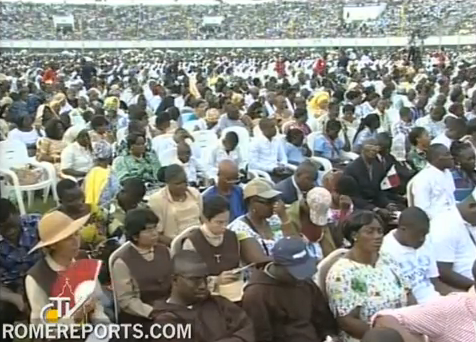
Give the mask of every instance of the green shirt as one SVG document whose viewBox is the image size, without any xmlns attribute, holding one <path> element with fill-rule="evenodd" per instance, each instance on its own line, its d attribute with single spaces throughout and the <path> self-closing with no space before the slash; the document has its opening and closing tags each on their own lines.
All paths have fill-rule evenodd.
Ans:
<svg viewBox="0 0 476 342">
<path fill-rule="evenodd" d="M 419 171 L 420 171 L 425 167 L 427 163 L 426 156 L 426 152 L 420 150 L 413 146 L 412 146 L 410 151 L 408 152 L 407 157 L 407 161 L 410 163 L 414 170 Z"/>
</svg>

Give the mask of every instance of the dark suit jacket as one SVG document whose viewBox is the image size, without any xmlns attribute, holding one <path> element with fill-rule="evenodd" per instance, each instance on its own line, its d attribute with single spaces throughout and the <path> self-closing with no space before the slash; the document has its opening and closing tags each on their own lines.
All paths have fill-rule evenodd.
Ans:
<svg viewBox="0 0 476 342">
<path fill-rule="evenodd" d="M 375 207 L 384 208 L 390 203 L 384 191 L 381 191 L 380 184 L 386 174 L 382 164 L 378 160 L 374 160 L 371 166 L 372 168 L 372 179 L 371 179 L 366 165 L 361 156 L 348 165 L 344 170 L 344 174 L 353 178 L 356 182 L 358 187 L 354 193 L 348 194 L 351 197 L 356 208 L 371 210 L 375 208 Z"/>
<path fill-rule="evenodd" d="M 296 189 L 293 184 L 292 179 L 293 175 L 279 182 L 275 187 L 276 190 L 281 192 L 281 198 L 285 204 L 291 204 L 298 200 L 298 197 Z"/>
</svg>

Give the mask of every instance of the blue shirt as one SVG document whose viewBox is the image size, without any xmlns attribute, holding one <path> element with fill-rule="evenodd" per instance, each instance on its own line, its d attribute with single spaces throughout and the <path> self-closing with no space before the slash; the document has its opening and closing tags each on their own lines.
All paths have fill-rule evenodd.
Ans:
<svg viewBox="0 0 476 342">
<path fill-rule="evenodd" d="M 41 215 L 35 214 L 30 214 L 21 217 L 21 235 L 17 246 L 11 244 L 11 243 L 0 236 L 0 283 L 14 290 L 21 288 L 23 288 L 24 278 L 27 272 L 42 256 L 41 252 L 38 251 L 28 254 L 31 248 L 35 246 L 38 242 L 38 224 L 41 218 Z"/>
<path fill-rule="evenodd" d="M 472 193 L 474 189 L 474 185 L 470 178 L 461 170 L 457 168 L 451 169 L 451 171 L 455 185 L 455 192 L 454 190 L 455 200 L 458 202 L 462 201 L 468 197 Z"/>
<path fill-rule="evenodd" d="M 297 165 L 304 161 L 306 158 L 303 153 L 303 149 L 302 147 L 298 147 L 288 142 L 286 142 L 284 148 L 285 148 L 285 152 L 288 160 L 288 163 L 295 165 Z"/>
<path fill-rule="evenodd" d="M 243 196 L 243 191 L 241 187 L 234 185 L 230 195 L 226 196 L 222 196 L 228 200 L 230 207 L 230 217 L 229 222 L 232 222 L 236 218 L 241 216 L 247 213 L 247 212 Z M 203 200 L 205 202 L 208 198 L 212 196 L 221 195 L 215 185 L 209 190 L 208 190 Z"/>
<path fill-rule="evenodd" d="M 314 152 L 319 154 L 323 157 L 330 160 L 339 160 L 344 146 L 344 142 L 339 138 L 332 141 L 324 135 L 321 135 L 315 138 L 314 145 Z"/>
<path fill-rule="evenodd" d="M 364 141 L 371 138 L 376 139 L 378 134 L 377 131 L 371 132 L 369 128 L 365 127 L 362 131 L 359 132 L 355 138 L 353 145 L 353 149 L 355 153 L 360 153 L 361 148 Z"/>
</svg>

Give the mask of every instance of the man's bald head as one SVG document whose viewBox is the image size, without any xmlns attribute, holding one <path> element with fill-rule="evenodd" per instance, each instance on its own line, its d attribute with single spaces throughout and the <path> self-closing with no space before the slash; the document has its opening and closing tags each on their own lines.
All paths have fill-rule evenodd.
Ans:
<svg viewBox="0 0 476 342">
<path fill-rule="evenodd" d="M 444 155 L 449 153 L 449 150 L 445 145 L 437 143 L 435 144 L 431 144 L 428 149 L 427 154 L 427 161 L 432 162 L 440 158 Z"/>
<path fill-rule="evenodd" d="M 453 158 L 449 150 L 445 145 L 441 144 L 433 144 L 429 146 L 427 153 L 427 158 L 428 162 L 437 168 L 441 170 L 450 169 L 454 166 Z"/>
<path fill-rule="evenodd" d="M 208 275 L 208 269 L 206 264 L 198 253 L 194 251 L 186 250 L 181 250 L 174 255 L 172 259 L 173 271 L 174 274 L 189 277 L 203 277 Z"/>
<path fill-rule="evenodd" d="M 226 159 L 220 162 L 218 166 L 218 186 L 221 190 L 226 191 L 230 191 L 234 184 L 239 183 L 239 170 L 237 165 L 231 160 Z"/>
<path fill-rule="evenodd" d="M 231 160 L 225 159 L 226 160 L 222 160 L 218 165 L 218 175 L 225 173 L 226 174 L 234 173 L 237 174 L 238 172 L 238 168 L 235 162 Z"/>
</svg>

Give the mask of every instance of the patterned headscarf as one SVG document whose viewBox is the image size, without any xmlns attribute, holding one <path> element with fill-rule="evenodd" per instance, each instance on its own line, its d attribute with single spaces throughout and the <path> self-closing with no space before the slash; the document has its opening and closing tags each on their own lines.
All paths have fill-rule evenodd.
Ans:
<svg viewBox="0 0 476 342">
<path fill-rule="evenodd" d="M 93 144 L 92 149 L 93 147 L 93 156 L 95 160 L 103 160 L 111 158 L 113 153 L 111 145 L 106 141 L 102 139 L 97 142 Z"/>
</svg>

